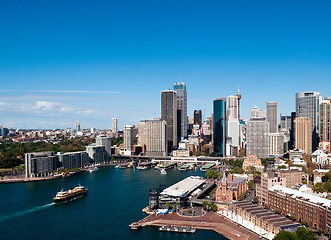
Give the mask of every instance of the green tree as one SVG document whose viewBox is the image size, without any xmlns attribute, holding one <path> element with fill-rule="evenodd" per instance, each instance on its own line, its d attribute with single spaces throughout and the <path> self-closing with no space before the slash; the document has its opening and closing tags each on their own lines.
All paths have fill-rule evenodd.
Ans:
<svg viewBox="0 0 331 240">
<path fill-rule="evenodd" d="M 216 170 L 208 170 L 205 175 L 207 178 L 211 178 L 215 179 L 219 177 L 220 175 L 220 173 Z"/>
<path fill-rule="evenodd" d="M 208 201 L 203 201 L 202 204 L 203 208 L 206 209 L 207 209 L 207 208 L 209 205 Z"/>
<path fill-rule="evenodd" d="M 316 183 L 313 187 L 314 191 L 319 192 L 324 192 L 327 190 L 324 188 L 324 184 L 320 182 L 318 183 Z"/>
<path fill-rule="evenodd" d="M 304 227 L 298 227 L 296 231 L 296 234 L 299 240 L 316 240 L 318 239 L 316 235 L 313 231 L 308 229 Z"/>
<path fill-rule="evenodd" d="M 281 231 L 272 239 L 275 240 L 299 240 L 297 235 L 295 234 L 297 233 L 294 233 L 286 231 Z"/>
</svg>

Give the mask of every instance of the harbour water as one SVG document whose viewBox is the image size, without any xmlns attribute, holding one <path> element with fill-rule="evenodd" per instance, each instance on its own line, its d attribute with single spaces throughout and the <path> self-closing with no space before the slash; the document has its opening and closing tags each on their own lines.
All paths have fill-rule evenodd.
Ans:
<svg viewBox="0 0 331 240">
<path fill-rule="evenodd" d="M 161 232 L 156 228 L 150 227 L 135 231 L 130 230 L 128 225 L 142 218 L 146 215 L 140 211 L 148 204 L 148 192 L 149 188 L 157 187 L 161 184 L 171 185 L 191 175 L 204 176 L 205 173 L 199 170 L 189 171 L 180 171 L 176 169 L 167 170 L 168 174 L 162 176 L 157 170 L 151 169 L 146 170 L 124 169 L 119 169 L 112 167 L 106 167 L 92 173 L 86 172 L 72 177 L 39 182 L 8 184 L 0 184 L 0 239 L 99 239 L 103 238 L 128 240 L 133 239 L 160 239 L 165 240 L 188 239 L 227 239 L 215 232 L 197 230 L 195 234 L 188 234 Z M 56 193 L 62 189 L 68 189 L 80 184 L 89 188 L 87 196 L 62 204 L 53 204 L 52 200 Z"/>
</svg>

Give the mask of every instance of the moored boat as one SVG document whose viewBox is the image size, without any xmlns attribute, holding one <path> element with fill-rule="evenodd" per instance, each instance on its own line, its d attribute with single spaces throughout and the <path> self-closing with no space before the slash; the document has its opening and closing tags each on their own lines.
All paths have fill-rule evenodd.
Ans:
<svg viewBox="0 0 331 240">
<path fill-rule="evenodd" d="M 92 168 L 91 169 L 90 167 L 89 172 L 93 172 L 98 170 L 98 168 L 96 167 Z"/>
<path fill-rule="evenodd" d="M 62 202 L 64 202 L 87 194 L 88 189 L 80 185 L 77 186 L 77 187 L 70 189 L 66 191 L 63 191 L 63 189 L 59 192 L 56 195 L 53 199 L 55 203 Z"/>
</svg>

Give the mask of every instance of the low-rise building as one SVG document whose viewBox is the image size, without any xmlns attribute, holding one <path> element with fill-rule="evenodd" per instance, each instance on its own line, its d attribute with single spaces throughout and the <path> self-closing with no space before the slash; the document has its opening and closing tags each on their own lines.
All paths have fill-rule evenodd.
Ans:
<svg viewBox="0 0 331 240">
<path fill-rule="evenodd" d="M 324 150 L 320 149 L 319 149 L 315 151 L 314 151 L 311 156 L 311 158 L 312 162 L 316 162 L 317 164 L 324 165 L 329 165 L 331 159 L 331 155 L 330 157 Z"/>
<path fill-rule="evenodd" d="M 327 174 L 328 174 L 329 170 L 330 169 L 315 169 L 313 172 L 314 179 L 313 184 L 315 185 L 317 183 L 322 182 L 322 177 Z"/>
<path fill-rule="evenodd" d="M 290 187 L 300 183 L 302 182 L 302 172 L 298 171 L 279 171 L 277 172 L 266 172 L 261 174 L 261 176 L 257 176 L 256 179 L 256 196 L 260 205 L 268 205 L 268 190 L 272 188 L 274 186 L 278 185 L 286 187 Z"/>
<path fill-rule="evenodd" d="M 248 171 L 250 170 L 250 167 L 254 167 L 256 170 L 260 171 L 262 170 L 263 172 L 263 168 L 264 168 L 261 163 L 261 159 L 257 158 L 257 156 L 255 155 L 248 155 L 248 157 L 244 159 L 243 166 L 243 170 L 247 172 Z"/>
<path fill-rule="evenodd" d="M 79 152 L 75 152 L 61 153 L 57 153 L 58 158 L 62 168 L 67 169 L 75 168 L 77 167 L 81 167 L 89 164 L 89 160 L 90 160 L 87 152 L 85 151 L 81 151 Z"/>
<path fill-rule="evenodd" d="M 231 202 L 235 200 L 238 200 L 240 195 L 247 191 L 248 187 L 247 182 L 247 178 L 243 177 L 235 177 L 231 174 L 228 174 L 228 175 L 227 179 L 224 172 L 222 180 L 218 183 L 218 184 L 215 195 L 216 195 L 216 201 L 227 202 Z"/>
<path fill-rule="evenodd" d="M 194 176 L 190 176 L 175 184 L 165 189 L 160 193 L 159 199 L 159 203 L 162 207 L 163 206 L 168 202 L 172 204 L 179 204 L 183 203 L 188 196 L 200 187 L 205 184 L 206 180 L 201 177 Z"/>
<path fill-rule="evenodd" d="M 324 234 L 329 233 L 331 229 L 329 223 L 331 223 L 331 214 L 329 210 L 331 204 L 331 200 L 326 199 L 321 197 L 314 193 L 302 192 L 289 188 L 277 185 L 271 188 L 268 192 L 268 205 L 271 210 L 276 211 L 280 211 L 283 215 L 292 216 L 299 222 L 306 222 L 308 226 L 316 230 L 323 232 Z"/>
</svg>

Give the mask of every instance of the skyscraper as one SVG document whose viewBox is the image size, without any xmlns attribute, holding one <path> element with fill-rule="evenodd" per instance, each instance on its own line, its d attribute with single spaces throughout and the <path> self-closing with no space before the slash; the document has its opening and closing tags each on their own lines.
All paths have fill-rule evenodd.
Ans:
<svg viewBox="0 0 331 240">
<path fill-rule="evenodd" d="M 202 121 L 202 111 L 200 110 L 194 110 L 194 124 L 198 124 L 201 125 Z"/>
<path fill-rule="evenodd" d="M 290 136 L 289 149 L 291 150 L 295 148 L 295 124 L 296 112 L 291 112 L 291 121 Z"/>
<path fill-rule="evenodd" d="M 162 120 L 143 120 L 145 121 L 140 121 L 138 127 L 138 138 L 139 144 L 143 145 L 144 143 L 146 146 L 146 155 L 149 156 L 166 156 L 168 148 L 167 149 L 166 130 L 166 121 Z"/>
<path fill-rule="evenodd" d="M 284 133 L 269 133 L 269 156 L 279 156 L 283 154 L 284 152 L 284 137 L 285 139 Z"/>
<path fill-rule="evenodd" d="M 226 114 L 227 122 L 226 129 L 227 133 L 226 144 L 226 155 L 229 156 L 237 156 L 238 154 L 239 149 L 240 145 L 239 140 L 240 142 L 239 123 L 239 101 L 237 96 L 232 95 L 227 97 L 227 109 Z"/>
<path fill-rule="evenodd" d="M 269 133 L 277 133 L 278 131 L 278 120 L 277 122 L 278 115 L 277 106 L 278 106 L 277 102 L 266 102 L 266 119 L 269 123 Z"/>
<path fill-rule="evenodd" d="M 82 131 L 81 130 L 80 121 L 76 121 L 75 124 L 76 128 L 76 132 Z"/>
<path fill-rule="evenodd" d="M 166 121 L 167 127 L 167 135 L 168 147 L 169 151 L 167 152 L 171 152 L 173 147 L 177 146 L 177 119 L 178 121 L 177 114 L 177 95 L 176 91 L 170 90 L 164 90 L 166 91 L 161 91 L 161 120 L 162 120 Z"/>
<path fill-rule="evenodd" d="M 296 94 L 296 117 L 306 117 L 310 118 L 311 124 L 311 151 L 315 151 L 318 145 L 319 123 L 319 105 L 322 100 L 322 98 L 321 93 L 317 92 L 301 92 Z"/>
<path fill-rule="evenodd" d="M 303 150 L 307 153 L 305 154 L 311 154 L 312 149 L 311 146 L 311 136 L 312 138 L 311 131 L 311 122 L 310 118 L 306 117 L 298 117 L 296 118 L 295 119 L 295 148 Z"/>
<path fill-rule="evenodd" d="M 320 141 L 326 141 L 330 142 L 331 140 L 331 100 L 325 100 L 320 103 L 320 115 L 319 120 L 320 120 L 319 124 L 320 136 Z"/>
<path fill-rule="evenodd" d="M 213 101 L 213 137 L 214 153 L 217 155 L 221 156 L 225 156 L 226 154 L 226 149 L 225 151 L 226 145 L 226 99 L 224 98 L 219 98 Z"/>
<path fill-rule="evenodd" d="M 227 97 L 227 113 L 226 111 L 227 120 L 232 119 L 239 119 L 239 107 L 238 105 L 239 101 L 237 96 L 234 96 L 232 95 Z"/>
<path fill-rule="evenodd" d="M 118 131 L 118 119 L 116 118 L 112 118 L 112 131 L 113 133 L 117 133 Z"/>
<path fill-rule="evenodd" d="M 124 128 L 124 154 L 127 155 L 132 155 L 133 149 L 133 138 L 134 138 L 133 134 L 133 130 L 134 126 L 132 125 L 126 125 Z"/>
<path fill-rule="evenodd" d="M 291 127 L 291 116 L 284 116 L 280 115 L 281 125 L 281 129 L 286 129 L 288 132 L 289 134 Z"/>
<path fill-rule="evenodd" d="M 187 117 L 187 96 L 186 85 L 187 84 L 178 82 L 174 84 L 173 89 L 177 94 L 177 127 L 177 134 L 178 142 L 182 139 L 187 137 L 188 120 Z"/>
<path fill-rule="evenodd" d="M 264 158 L 268 157 L 269 153 L 269 124 L 265 117 L 264 111 L 260 110 L 256 107 L 254 107 L 252 111 L 252 114 L 250 119 L 247 124 L 247 151 L 246 155 L 255 155 L 259 158 Z"/>
</svg>

